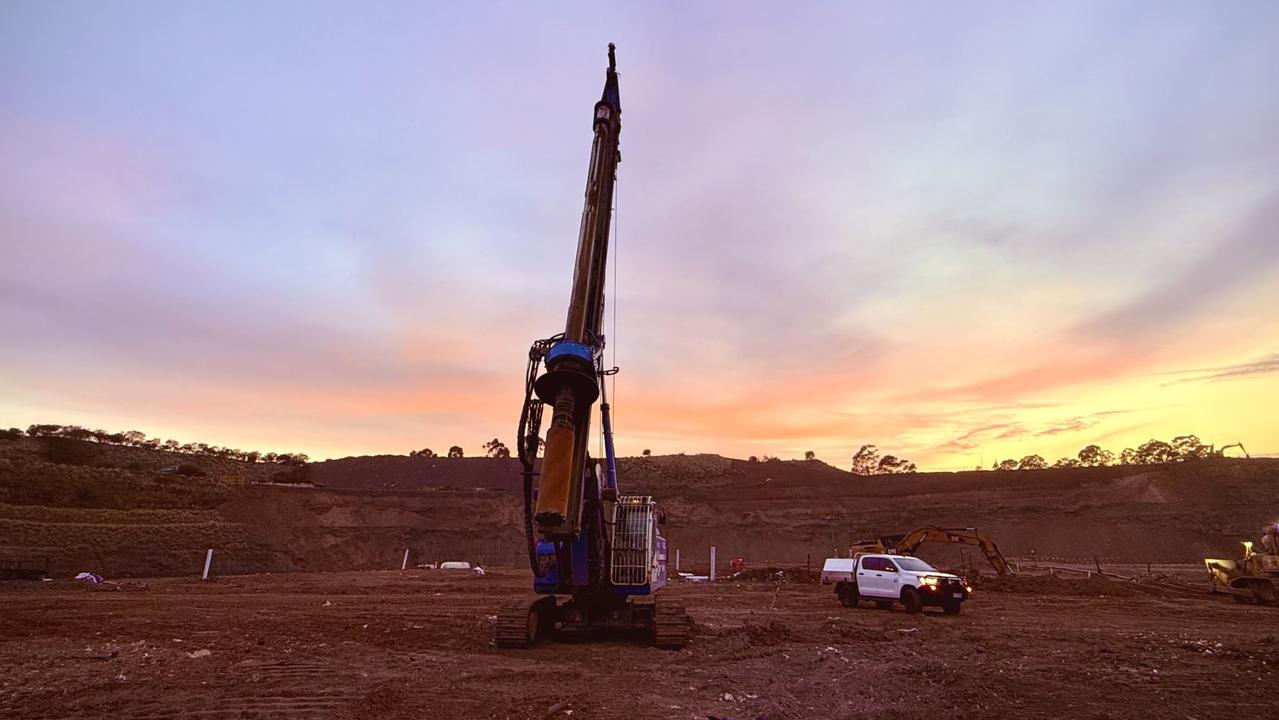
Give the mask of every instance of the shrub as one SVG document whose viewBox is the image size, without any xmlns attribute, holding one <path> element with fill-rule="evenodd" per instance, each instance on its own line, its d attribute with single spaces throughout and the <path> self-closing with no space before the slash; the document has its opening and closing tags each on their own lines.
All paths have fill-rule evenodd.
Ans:
<svg viewBox="0 0 1279 720">
<path fill-rule="evenodd" d="M 97 453 L 96 449 L 87 443 L 67 438 L 47 437 L 41 439 L 41 455 L 47 460 L 54 463 L 70 465 L 89 465 Z"/>
</svg>

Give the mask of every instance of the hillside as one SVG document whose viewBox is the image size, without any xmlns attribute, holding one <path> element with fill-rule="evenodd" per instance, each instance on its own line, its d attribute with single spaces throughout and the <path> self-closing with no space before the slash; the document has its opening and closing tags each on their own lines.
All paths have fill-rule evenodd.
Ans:
<svg viewBox="0 0 1279 720">
<path fill-rule="evenodd" d="M 44 457 L 38 440 L 0 441 L 0 557 L 46 557 L 56 573 L 90 569 L 113 576 L 198 573 L 206 547 L 217 548 L 216 568 L 222 572 L 355 569 L 397 566 L 406 547 L 417 562 L 462 557 L 493 565 L 522 562 L 518 462 L 486 458 L 357 457 L 311 464 L 307 473 L 314 486 L 265 485 L 283 469 L 278 466 L 87 443 L 93 456 L 81 465 L 56 464 Z M 1061 560 L 1097 558 L 1130 562 L 1195 562 L 1204 555 L 1235 554 L 1238 540 L 1256 536 L 1262 524 L 1279 517 L 1279 460 L 1216 459 L 1156 466 L 858 476 L 815 461 L 746 462 L 708 455 L 623 458 L 619 466 L 624 491 L 658 496 L 670 516 L 668 535 L 687 565 L 705 561 L 709 544 L 718 544 L 722 561 L 737 555 L 755 561 L 801 562 L 826 555 L 855 539 L 930 524 L 979 526 L 994 534 L 1007 555 Z M 201 467 L 205 477 L 184 477 L 155 471 L 180 461 Z"/>
<path fill-rule="evenodd" d="M 618 469 L 624 491 L 657 496 L 669 513 L 672 546 L 688 548 L 686 557 L 704 558 L 712 542 L 724 553 L 751 558 L 802 561 L 809 553 L 820 557 L 855 540 L 927 525 L 979 526 L 994 534 L 1008 555 L 1063 559 L 1107 558 L 1132 562 L 1194 562 L 1205 554 L 1236 553 L 1238 540 L 1257 535 L 1261 526 L 1279 517 L 1279 507 L 1267 500 L 1279 497 L 1279 459 L 1216 459 L 1163 465 L 858 476 L 817 461 L 748 462 L 710 455 L 621 458 Z M 518 462 L 485 458 L 439 459 L 381 456 L 330 461 L 314 465 L 311 476 L 328 487 L 417 489 L 454 486 L 473 486 L 503 490 L 518 498 L 520 479 Z"/>
</svg>

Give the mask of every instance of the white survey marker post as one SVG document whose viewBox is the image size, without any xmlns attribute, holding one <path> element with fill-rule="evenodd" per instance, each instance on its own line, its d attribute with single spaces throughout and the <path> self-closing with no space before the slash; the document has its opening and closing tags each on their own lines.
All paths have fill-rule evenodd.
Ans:
<svg viewBox="0 0 1279 720">
<path fill-rule="evenodd" d="M 680 569 L 680 549 L 677 548 L 675 551 L 675 570 L 678 572 Z"/>
<path fill-rule="evenodd" d="M 208 578 L 212 559 L 214 550 L 211 548 L 207 550 L 202 576 L 202 580 L 207 580 Z"/>
<path fill-rule="evenodd" d="M 713 583 L 716 579 L 716 556 L 717 548 L 713 544 L 710 549 L 710 560 L 709 581 Z"/>
<path fill-rule="evenodd" d="M 410 551 L 407 547 L 404 553 L 401 570 L 406 570 Z"/>
</svg>

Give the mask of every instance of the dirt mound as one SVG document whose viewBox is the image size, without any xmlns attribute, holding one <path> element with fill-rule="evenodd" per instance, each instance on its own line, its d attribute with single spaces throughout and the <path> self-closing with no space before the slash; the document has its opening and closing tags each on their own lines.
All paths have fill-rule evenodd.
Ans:
<svg viewBox="0 0 1279 720">
<path fill-rule="evenodd" d="M 382 490 L 417 490 L 442 487 L 499 489 L 514 490 L 522 487 L 521 465 L 516 459 L 479 457 L 467 458 L 435 458 L 381 455 L 344 458 L 310 464 L 309 471 L 312 481 L 327 488 Z"/>
<path fill-rule="evenodd" d="M 970 578 L 975 590 L 1004 593 L 1088 597 L 1101 597 L 1105 596 L 1126 597 L 1152 594 L 1150 588 L 1145 588 L 1135 582 L 1112 579 L 1102 575 L 1094 575 L 1090 577 L 1069 577 L 1045 575 L 1018 575 L 1006 577 L 987 577 Z"/>
</svg>

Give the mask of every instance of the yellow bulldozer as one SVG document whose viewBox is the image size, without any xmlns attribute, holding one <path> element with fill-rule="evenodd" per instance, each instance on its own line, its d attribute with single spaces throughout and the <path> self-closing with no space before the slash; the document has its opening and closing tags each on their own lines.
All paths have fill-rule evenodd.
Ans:
<svg viewBox="0 0 1279 720">
<path fill-rule="evenodd" d="M 860 553 L 890 553 L 913 556 L 921 545 L 928 542 L 951 543 L 978 546 L 1000 577 L 1014 574 L 1014 568 L 1003 556 L 993 539 L 987 534 L 975 528 L 945 528 L 929 526 L 916 529 L 904 534 L 882 536 L 877 540 L 867 540 L 856 543 L 850 547 L 849 557 L 855 557 Z"/>
<path fill-rule="evenodd" d="M 1274 539 L 1279 539 L 1279 532 L 1271 531 L 1272 539 L 1263 545 L 1262 552 L 1256 552 L 1252 541 L 1242 541 L 1243 552 L 1241 560 L 1205 558 L 1204 562 L 1209 572 L 1212 592 L 1228 593 L 1238 602 L 1272 605 L 1279 603 L 1279 545 Z"/>
</svg>

